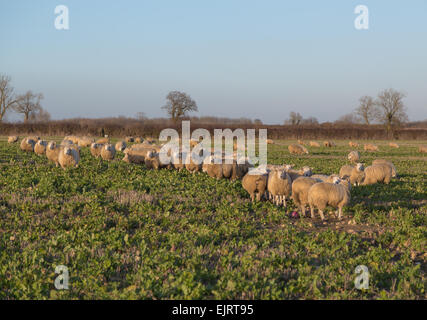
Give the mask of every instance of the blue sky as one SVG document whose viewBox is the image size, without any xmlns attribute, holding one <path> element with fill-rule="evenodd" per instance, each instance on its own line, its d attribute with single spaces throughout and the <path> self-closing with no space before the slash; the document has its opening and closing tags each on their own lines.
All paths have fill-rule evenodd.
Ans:
<svg viewBox="0 0 427 320">
<path fill-rule="evenodd" d="M 160 109 L 169 90 L 186 91 L 197 101 L 200 115 L 259 118 L 268 123 L 282 123 L 291 111 L 299 111 L 304 117 L 315 116 L 321 121 L 334 120 L 356 108 L 360 96 L 376 94 L 389 86 L 407 93 L 406 103 L 410 120 L 427 119 L 427 1 L 367 0 L 354 1 L 338 0 L 315 1 L 187 0 L 118 1 L 82 0 L 22 0 L 10 1 L 0 0 L 0 73 L 11 75 L 16 92 L 23 92 L 28 89 L 44 93 L 43 106 L 57 119 L 72 117 L 133 116 L 138 112 L 145 112 L 148 117 L 165 116 L 164 111 Z M 354 8 L 360 4 L 368 6 L 370 13 L 370 30 L 359 31 L 354 28 Z M 54 29 L 55 7 L 62 4 L 69 7 L 70 30 L 61 31 Z"/>
</svg>

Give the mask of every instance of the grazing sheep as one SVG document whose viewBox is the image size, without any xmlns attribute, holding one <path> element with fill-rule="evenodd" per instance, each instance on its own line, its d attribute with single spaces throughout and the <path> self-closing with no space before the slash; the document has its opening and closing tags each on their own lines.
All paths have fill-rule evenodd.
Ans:
<svg viewBox="0 0 427 320">
<path fill-rule="evenodd" d="M 158 153 L 154 151 L 150 151 L 147 154 L 146 158 L 145 156 L 145 164 L 147 169 L 152 169 L 157 170 L 163 167 L 160 161 Z"/>
<path fill-rule="evenodd" d="M 389 145 L 389 147 L 394 148 L 399 148 L 399 145 L 396 143 L 390 142 Z"/>
<path fill-rule="evenodd" d="M 110 161 L 114 159 L 116 154 L 116 151 L 113 145 L 111 144 L 107 144 L 103 146 L 101 150 L 101 158 L 104 160 Z"/>
<path fill-rule="evenodd" d="M 94 141 L 94 139 L 92 138 L 86 137 L 82 137 L 80 138 L 79 139 L 77 145 L 80 147 L 90 147 Z"/>
<path fill-rule="evenodd" d="M 348 155 L 347 157 L 350 162 L 355 163 L 359 162 L 360 160 L 360 153 L 357 151 L 351 151 Z"/>
<path fill-rule="evenodd" d="M 359 146 L 359 144 L 355 142 L 350 141 L 349 144 L 350 147 L 355 148 Z"/>
<path fill-rule="evenodd" d="M 211 156 L 206 160 L 205 160 L 202 166 L 202 171 L 206 173 L 211 177 L 214 178 L 219 179 L 223 178 L 223 170 L 222 163 L 215 163 L 215 157 Z"/>
<path fill-rule="evenodd" d="M 418 151 L 421 153 L 427 153 L 427 146 L 419 146 Z"/>
<path fill-rule="evenodd" d="M 133 139 L 135 138 L 131 136 L 127 136 L 126 138 L 125 136 L 125 142 L 128 143 L 133 143 L 135 139 Z"/>
<path fill-rule="evenodd" d="M 324 141 L 323 144 L 325 147 L 334 147 L 336 146 L 334 142 L 330 141 Z"/>
<path fill-rule="evenodd" d="M 389 165 L 391 168 L 392 172 L 392 176 L 393 178 L 397 177 L 397 172 L 395 167 L 393 163 L 390 161 L 383 159 L 377 159 L 372 162 L 372 165 L 383 164 Z"/>
<path fill-rule="evenodd" d="M 299 170 L 296 170 L 292 169 L 292 165 L 285 165 L 284 167 L 286 172 L 287 172 L 290 177 L 292 181 L 294 181 L 298 178 L 302 176 L 308 177 L 312 175 L 312 170 L 310 167 L 306 166 Z"/>
<path fill-rule="evenodd" d="M 58 147 L 55 141 L 50 141 L 47 146 L 46 151 L 46 155 L 49 161 L 54 162 L 57 168 L 59 165 L 59 153 L 61 149 L 61 147 Z"/>
<path fill-rule="evenodd" d="M 305 154 L 309 154 L 308 150 L 303 146 L 298 144 L 292 144 L 288 146 L 288 149 L 291 154 L 298 154 L 300 155 Z"/>
<path fill-rule="evenodd" d="M 110 144 L 110 139 L 107 137 L 103 137 L 105 138 L 101 138 L 97 140 L 96 141 L 97 144 L 102 144 L 107 145 L 105 144 Z"/>
<path fill-rule="evenodd" d="M 390 165 L 383 163 L 385 164 L 377 164 L 373 165 L 363 168 L 363 164 L 359 169 L 357 165 L 353 170 L 350 179 L 351 184 L 367 185 L 371 185 L 380 182 L 387 184 L 391 183 L 390 182 L 392 177 L 392 169 Z"/>
<path fill-rule="evenodd" d="M 42 140 L 38 140 L 34 147 L 34 152 L 39 155 L 44 155 L 46 152 L 47 142 Z"/>
<path fill-rule="evenodd" d="M 310 141 L 310 143 L 309 143 L 311 147 L 320 147 L 320 144 L 319 143 L 314 141 Z"/>
<path fill-rule="evenodd" d="M 365 173 L 364 172 L 364 165 L 361 163 L 357 163 L 353 168 L 350 175 L 350 183 L 353 185 L 359 185 L 363 182 Z"/>
<path fill-rule="evenodd" d="M 185 167 L 183 153 L 181 152 L 174 152 L 171 157 L 172 165 L 173 168 L 179 171 L 183 170 Z"/>
<path fill-rule="evenodd" d="M 286 209 L 286 197 L 290 197 L 292 186 L 292 181 L 291 179 L 284 169 L 279 170 L 271 170 L 268 176 L 267 189 L 269 193 L 272 197 L 274 203 L 278 206 L 283 205 Z"/>
<path fill-rule="evenodd" d="M 339 177 L 342 179 L 349 179 L 355 166 L 349 165 L 345 165 L 341 167 L 339 173 Z"/>
<path fill-rule="evenodd" d="M 203 169 L 202 168 L 203 163 L 197 164 L 194 162 L 193 161 L 193 160 L 190 153 L 186 156 L 185 167 L 189 172 L 194 173 L 199 172 Z"/>
<path fill-rule="evenodd" d="M 80 161 L 80 156 L 77 148 L 70 147 L 66 146 L 67 147 L 60 148 L 58 159 L 58 161 L 60 165 L 64 170 L 69 167 L 74 168 L 78 167 L 79 159 Z"/>
<path fill-rule="evenodd" d="M 32 152 L 34 151 L 34 147 L 36 143 L 35 140 L 34 140 L 30 138 L 24 138 L 21 142 L 20 147 L 22 151 L 28 152 Z"/>
<path fill-rule="evenodd" d="M 274 144 L 274 141 L 271 139 L 267 139 L 266 142 L 268 144 Z"/>
<path fill-rule="evenodd" d="M 296 206 L 300 208 L 303 217 L 307 216 L 306 215 L 306 206 L 308 203 L 308 192 L 311 186 L 312 186 L 317 183 L 319 183 L 319 181 L 310 177 L 298 177 L 292 184 L 292 198 Z"/>
<path fill-rule="evenodd" d="M 97 158 L 101 157 L 101 152 L 104 146 L 103 144 L 93 143 L 92 142 L 90 149 L 90 151 L 93 157 Z"/>
<path fill-rule="evenodd" d="M 266 190 L 268 181 L 268 172 L 265 170 L 257 168 L 251 170 L 243 177 L 242 182 L 242 187 L 248 192 L 250 196 L 252 201 L 260 201 Z"/>
<path fill-rule="evenodd" d="M 128 163 L 139 164 L 145 164 L 145 158 L 148 152 L 154 150 L 146 150 L 130 149 L 128 148 L 124 150 L 125 156 L 122 160 Z"/>
<path fill-rule="evenodd" d="M 116 143 L 115 148 L 118 151 L 123 152 L 126 148 L 127 146 L 125 141 L 120 141 Z"/>
<path fill-rule="evenodd" d="M 315 184 L 309 189 L 308 194 L 308 202 L 310 207 L 311 213 L 311 217 L 314 218 L 314 209 L 317 208 L 322 220 L 325 220 L 323 212 L 328 205 L 335 208 L 338 208 L 338 219 L 342 220 L 342 208 L 347 205 L 350 201 L 350 185 L 348 181 L 337 178 L 333 183 L 328 183 L 324 182 Z"/>
<path fill-rule="evenodd" d="M 378 146 L 371 144 L 365 144 L 364 146 L 364 150 L 367 151 L 379 151 L 379 150 Z"/>
<path fill-rule="evenodd" d="M 9 136 L 8 138 L 8 142 L 9 144 L 16 143 L 19 139 L 19 137 L 17 136 Z"/>
</svg>

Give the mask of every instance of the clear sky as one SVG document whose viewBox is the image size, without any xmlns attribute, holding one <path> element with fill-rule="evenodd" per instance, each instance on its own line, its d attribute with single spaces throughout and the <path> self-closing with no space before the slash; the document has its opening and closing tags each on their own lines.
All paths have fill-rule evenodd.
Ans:
<svg viewBox="0 0 427 320">
<path fill-rule="evenodd" d="M 259 118 L 268 123 L 282 123 L 291 110 L 300 112 L 304 117 L 315 116 L 321 121 L 334 120 L 356 108 L 360 95 L 376 95 L 380 90 L 390 87 L 406 92 L 406 102 L 411 120 L 427 119 L 427 0 L 358 0 L 291 1 L 281 0 L 152 0 L 148 1 L 64 0 L 0 0 L 0 73 L 11 75 L 16 92 L 23 92 L 28 89 L 44 93 L 43 105 L 55 119 L 74 117 L 133 116 L 140 111 L 151 117 L 165 116 L 162 106 L 169 91 L 174 90 L 186 91 L 199 105 L 198 115 Z M 55 7 L 62 4 L 69 7 L 70 30 L 55 30 Z M 360 4 L 367 5 L 370 14 L 369 30 L 355 30 L 355 7 Z"/>
</svg>

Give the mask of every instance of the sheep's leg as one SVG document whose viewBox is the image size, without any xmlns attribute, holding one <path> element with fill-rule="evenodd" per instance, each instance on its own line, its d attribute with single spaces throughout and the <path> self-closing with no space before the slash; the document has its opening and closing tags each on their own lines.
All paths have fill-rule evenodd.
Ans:
<svg viewBox="0 0 427 320">
<path fill-rule="evenodd" d="M 259 192 L 256 194 L 256 199 L 257 201 L 261 201 L 262 194 Z"/>
<path fill-rule="evenodd" d="M 342 220 L 342 207 L 340 207 L 338 211 L 339 212 L 338 217 L 339 220 Z"/>
<path fill-rule="evenodd" d="M 255 201 L 255 194 L 254 193 L 250 195 L 252 203 L 253 202 Z"/>
<path fill-rule="evenodd" d="M 311 214 L 311 218 L 314 219 L 315 219 L 314 211 L 314 207 L 310 206 Z"/>
<path fill-rule="evenodd" d="M 286 198 L 286 197 L 284 194 L 282 197 L 282 204 L 286 210 L 287 207 Z"/>
<path fill-rule="evenodd" d="M 319 213 L 321 217 L 322 222 L 324 220 L 325 220 L 324 214 L 322 209 L 321 211 L 319 208 Z"/>
<path fill-rule="evenodd" d="M 306 210 L 305 205 L 301 205 L 300 210 L 301 208 L 301 215 L 302 217 L 306 217 Z"/>
</svg>

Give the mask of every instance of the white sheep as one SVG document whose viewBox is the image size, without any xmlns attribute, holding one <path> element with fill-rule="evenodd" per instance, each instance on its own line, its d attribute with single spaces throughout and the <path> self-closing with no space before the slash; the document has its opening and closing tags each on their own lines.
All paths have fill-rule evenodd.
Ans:
<svg viewBox="0 0 427 320">
<path fill-rule="evenodd" d="M 127 146 L 125 141 L 120 141 L 116 143 L 115 148 L 118 151 L 123 152 L 126 148 Z"/>
<path fill-rule="evenodd" d="M 101 150 L 101 157 L 104 161 L 105 160 L 109 161 L 114 159 L 116 154 L 116 151 L 113 145 L 111 144 L 107 144 L 103 146 Z"/>
<path fill-rule="evenodd" d="M 46 152 L 47 142 L 43 140 L 38 140 L 34 147 L 34 152 L 39 155 L 44 155 Z"/>
<path fill-rule="evenodd" d="M 17 136 L 9 136 L 8 138 L 8 142 L 9 144 L 16 143 L 19 139 L 19 137 Z"/>
<path fill-rule="evenodd" d="M 34 147 L 36 143 L 35 140 L 34 140 L 30 138 L 24 138 L 21 142 L 20 147 L 22 151 L 28 152 L 32 152 L 34 151 Z"/>
<path fill-rule="evenodd" d="M 311 212 L 311 216 L 314 220 L 314 209 L 317 208 L 322 220 L 325 220 L 323 212 L 327 206 L 338 208 L 338 219 L 342 220 L 342 208 L 347 205 L 350 201 L 350 185 L 348 181 L 337 178 L 333 183 L 327 183 L 325 182 L 317 183 L 310 187 L 308 194 L 308 201 L 310 208 Z"/>
<path fill-rule="evenodd" d="M 317 180 L 319 182 L 325 182 L 332 183 L 337 179 L 335 178 L 340 178 L 339 175 L 335 174 L 328 175 L 320 174 L 315 174 L 310 176 L 310 178 Z"/>
<path fill-rule="evenodd" d="M 357 151 L 351 151 L 348 155 L 347 157 L 350 162 L 355 163 L 359 162 L 360 160 L 360 153 Z"/>
<path fill-rule="evenodd" d="M 272 197 L 274 203 L 279 206 L 282 205 L 286 208 L 286 197 L 290 196 L 292 188 L 292 180 L 284 169 L 279 170 L 273 170 L 269 172 L 268 178 L 267 189 L 269 193 Z"/>
<path fill-rule="evenodd" d="M 48 159 L 54 163 L 55 163 L 56 167 L 60 166 L 59 165 L 59 154 L 61 147 L 58 147 L 56 143 L 57 142 L 52 141 L 48 143 L 46 150 L 46 155 Z"/>
<path fill-rule="evenodd" d="M 296 206 L 300 208 L 302 215 L 302 216 L 306 216 L 306 206 L 308 203 L 308 192 L 311 186 L 312 186 L 317 183 L 319 183 L 319 181 L 310 177 L 298 177 L 292 184 L 292 198 Z"/>
<path fill-rule="evenodd" d="M 306 166 L 299 170 L 294 170 L 292 165 L 285 165 L 284 167 L 286 172 L 287 172 L 291 179 L 293 181 L 302 176 L 304 176 L 308 177 L 312 175 L 312 170 L 310 167 Z"/>
<path fill-rule="evenodd" d="M 341 167 L 339 173 L 339 177 L 342 179 L 349 179 L 353 170 L 355 166 L 349 165 L 345 165 Z"/>
<path fill-rule="evenodd" d="M 393 163 L 390 161 L 383 159 L 375 159 L 372 163 L 372 165 L 383 164 L 389 165 L 391 167 L 392 171 L 392 176 L 393 178 L 397 177 L 397 172 L 395 167 Z"/>
<path fill-rule="evenodd" d="M 78 164 L 80 160 L 80 156 L 77 148 L 66 146 L 67 147 L 60 148 L 58 159 L 58 161 L 60 165 L 64 170 L 69 167 L 74 168 L 78 167 Z"/>
<path fill-rule="evenodd" d="M 85 137 L 81 137 L 77 139 L 79 140 L 78 141 L 77 145 L 80 147 L 89 147 L 94 143 L 94 139 L 93 138 Z"/>
<path fill-rule="evenodd" d="M 257 168 L 256 169 L 252 169 L 243 177 L 242 182 L 242 187 L 248 192 L 250 196 L 252 201 L 260 201 L 266 190 L 268 181 L 268 172 L 269 171 Z"/>
<path fill-rule="evenodd" d="M 101 157 L 101 152 L 104 146 L 103 144 L 93 143 L 92 142 L 90 149 L 90 151 L 93 157 L 97 158 Z"/>
<path fill-rule="evenodd" d="M 291 154 L 296 154 L 300 155 L 305 154 L 309 154 L 308 150 L 304 146 L 297 144 L 292 144 L 288 146 L 288 149 Z"/>
</svg>

